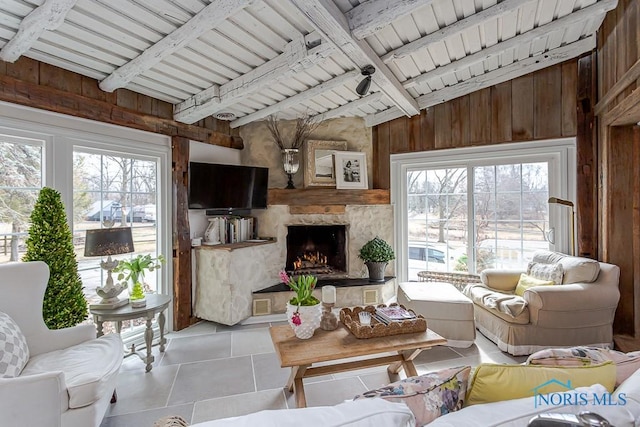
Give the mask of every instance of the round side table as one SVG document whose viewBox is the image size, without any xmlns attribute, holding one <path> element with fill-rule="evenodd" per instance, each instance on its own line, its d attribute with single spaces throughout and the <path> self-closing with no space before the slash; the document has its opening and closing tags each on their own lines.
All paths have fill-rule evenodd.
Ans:
<svg viewBox="0 0 640 427">
<path fill-rule="evenodd" d="M 152 321 L 156 314 L 158 314 L 158 324 L 160 331 L 160 352 L 164 352 L 166 341 L 164 335 L 165 317 L 164 313 L 172 299 L 168 295 L 152 294 L 146 295 L 146 307 L 134 308 L 129 304 L 113 309 L 89 309 L 97 326 L 97 337 L 103 336 L 103 322 L 108 321 L 112 321 L 116 322 L 116 329 L 119 334 L 121 331 L 122 321 L 142 318 L 146 319 L 145 341 L 146 345 L 146 356 L 136 351 L 133 345 L 130 354 L 135 354 L 143 360 L 146 364 L 146 372 L 151 371 L 154 358 L 151 349 L 154 335 L 152 327 Z"/>
</svg>

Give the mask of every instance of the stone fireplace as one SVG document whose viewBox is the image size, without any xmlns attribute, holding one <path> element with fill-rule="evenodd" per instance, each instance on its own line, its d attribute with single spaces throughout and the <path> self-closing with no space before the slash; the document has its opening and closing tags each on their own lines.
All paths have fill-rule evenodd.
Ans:
<svg viewBox="0 0 640 427">
<path fill-rule="evenodd" d="M 320 278 L 330 278 L 347 277 L 347 241 L 346 225 L 288 225 L 287 230 L 286 253 L 286 271 L 291 274 L 310 274 Z"/>
</svg>

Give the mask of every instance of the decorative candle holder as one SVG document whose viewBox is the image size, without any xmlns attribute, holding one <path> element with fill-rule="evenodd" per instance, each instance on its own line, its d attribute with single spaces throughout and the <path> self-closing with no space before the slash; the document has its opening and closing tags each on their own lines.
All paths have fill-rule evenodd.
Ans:
<svg viewBox="0 0 640 427">
<path fill-rule="evenodd" d="M 320 324 L 320 328 L 327 331 L 335 330 L 338 325 L 338 320 L 335 314 L 333 313 L 332 309 L 336 303 L 330 303 L 322 302 L 322 315 Z"/>
</svg>

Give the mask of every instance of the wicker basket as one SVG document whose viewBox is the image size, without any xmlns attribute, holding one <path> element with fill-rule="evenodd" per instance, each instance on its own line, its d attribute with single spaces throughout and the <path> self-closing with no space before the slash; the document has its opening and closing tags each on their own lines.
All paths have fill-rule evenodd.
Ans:
<svg viewBox="0 0 640 427">
<path fill-rule="evenodd" d="M 466 285 L 474 283 L 481 283 L 480 276 L 475 274 L 460 272 L 456 273 L 450 272 L 421 271 L 417 274 L 420 282 L 445 282 L 454 285 L 458 290 L 462 292 Z"/>
<path fill-rule="evenodd" d="M 390 322 L 388 326 L 372 317 L 370 325 L 361 325 L 358 312 L 367 311 L 373 314 L 377 308 L 373 306 L 364 306 L 366 307 L 343 308 L 340 312 L 340 321 L 358 338 L 362 339 L 387 336 L 401 334 L 423 332 L 427 330 L 427 322 L 425 318 L 409 309 L 409 311 L 418 317 L 413 320 L 407 320 L 400 322 Z M 382 303 L 376 307 L 386 307 Z M 399 305 L 397 304 L 391 304 L 390 306 Z M 400 307 L 405 308 L 404 306 L 400 305 Z"/>
</svg>

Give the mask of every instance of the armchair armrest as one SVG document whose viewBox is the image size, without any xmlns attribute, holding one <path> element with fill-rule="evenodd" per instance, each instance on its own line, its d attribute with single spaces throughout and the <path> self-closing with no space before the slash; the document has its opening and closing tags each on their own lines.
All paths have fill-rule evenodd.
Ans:
<svg viewBox="0 0 640 427">
<path fill-rule="evenodd" d="M 500 291 L 513 292 L 515 289 L 520 278 L 522 271 L 516 270 L 492 269 L 486 269 L 481 272 L 481 280 L 483 285 L 492 289 Z"/>
<path fill-rule="evenodd" d="M 620 294 L 617 286 L 610 286 L 600 283 L 575 283 L 573 284 L 534 287 L 525 291 L 524 298 L 529 306 L 531 323 L 543 326 L 556 327 L 593 326 L 611 323 L 619 300 Z"/>
<path fill-rule="evenodd" d="M 33 337 L 29 337 L 28 344 L 30 354 L 33 356 L 44 353 L 62 349 L 96 338 L 96 332 L 95 325 L 91 324 L 82 324 L 72 327 L 55 330 L 45 330 Z"/>
<path fill-rule="evenodd" d="M 61 413 L 66 411 L 68 406 L 68 399 L 63 372 L 48 372 L 40 374 L 20 376 L 15 378 L 0 378 L 0 414 L 2 414 L 2 425 L 13 426 L 42 426 L 61 427 Z"/>
</svg>

